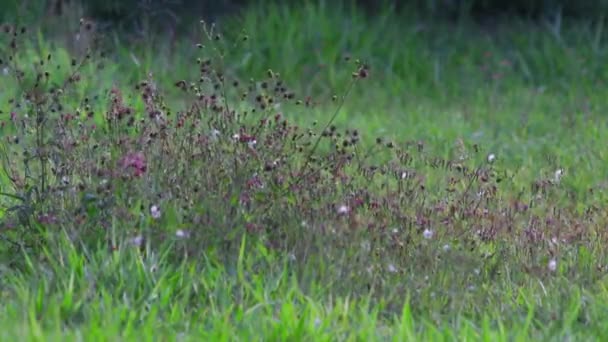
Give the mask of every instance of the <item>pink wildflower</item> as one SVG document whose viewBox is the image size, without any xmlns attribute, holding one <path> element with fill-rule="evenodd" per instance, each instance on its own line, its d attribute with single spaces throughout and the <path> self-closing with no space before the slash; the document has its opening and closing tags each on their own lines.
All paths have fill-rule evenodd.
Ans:
<svg viewBox="0 0 608 342">
<path fill-rule="evenodd" d="M 123 168 L 128 169 L 133 169 L 133 174 L 137 177 L 142 176 L 146 172 L 147 168 L 146 160 L 144 154 L 141 152 L 132 152 L 123 157 L 120 164 Z"/>
</svg>

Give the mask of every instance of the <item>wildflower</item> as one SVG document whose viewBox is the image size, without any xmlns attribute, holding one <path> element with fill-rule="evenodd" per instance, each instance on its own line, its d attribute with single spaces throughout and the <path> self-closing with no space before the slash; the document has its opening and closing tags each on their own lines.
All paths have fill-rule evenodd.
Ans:
<svg viewBox="0 0 608 342">
<path fill-rule="evenodd" d="M 564 174 L 564 170 L 561 168 L 557 170 L 556 170 L 554 174 L 554 181 L 555 183 L 559 183 Z"/>
<path fill-rule="evenodd" d="M 244 134 L 239 135 L 237 134 L 235 139 L 242 143 L 251 143 L 255 144 L 256 143 L 256 139 L 252 135 Z"/>
<path fill-rule="evenodd" d="M 190 235 L 191 234 L 187 231 L 180 229 L 178 229 L 175 234 L 177 238 L 188 238 Z"/>
<path fill-rule="evenodd" d="M 548 264 L 548 267 L 549 271 L 554 272 L 557 270 L 557 261 L 555 259 L 551 259 Z"/>
<path fill-rule="evenodd" d="M 358 70 L 353 76 L 357 78 L 362 78 L 360 79 L 367 78 L 369 75 L 369 71 L 368 67 L 364 65 L 365 66 L 361 66 Z"/>
<path fill-rule="evenodd" d="M 216 129 L 213 129 L 211 132 L 211 137 L 212 141 L 216 141 L 218 140 L 220 135 L 220 131 Z"/>
<path fill-rule="evenodd" d="M 147 166 L 144 154 L 141 151 L 136 153 L 130 153 L 123 157 L 121 161 L 122 167 L 126 169 L 134 169 L 133 174 L 138 177 L 144 174 L 147 170 Z"/>
<path fill-rule="evenodd" d="M 341 205 L 337 210 L 338 214 L 343 215 L 347 214 L 349 211 L 350 210 L 348 206 L 345 205 Z"/>
<path fill-rule="evenodd" d="M 38 216 L 38 222 L 44 225 L 49 225 L 57 223 L 57 218 L 53 215 L 47 214 L 43 214 Z"/>
<path fill-rule="evenodd" d="M 423 237 L 426 239 L 431 239 L 433 237 L 434 233 L 433 231 L 429 229 L 425 229 L 423 232 Z"/>
<path fill-rule="evenodd" d="M 142 235 L 138 235 L 134 237 L 128 241 L 133 245 L 137 247 L 141 246 L 143 243 L 144 239 Z"/>
<path fill-rule="evenodd" d="M 445 244 L 442 249 L 446 252 L 450 250 L 451 248 L 449 244 Z"/>
<path fill-rule="evenodd" d="M 161 212 L 160 208 L 156 205 L 153 205 L 150 210 L 151 214 L 151 216 L 155 219 L 159 219 L 161 216 Z"/>
<path fill-rule="evenodd" d="M 396 273 L 398 271 L 396 267 L 391 263 L 392 264 L 388 264 L 387 268 L 388 272 L 392 273 Z"/>
<path fill-rule="evenodd" d="M 494 162 L 496 158 L 495 154 L 492 153 L 488 155 L 487 159 L 488 163 L 492 163 Z"/>
</svg>

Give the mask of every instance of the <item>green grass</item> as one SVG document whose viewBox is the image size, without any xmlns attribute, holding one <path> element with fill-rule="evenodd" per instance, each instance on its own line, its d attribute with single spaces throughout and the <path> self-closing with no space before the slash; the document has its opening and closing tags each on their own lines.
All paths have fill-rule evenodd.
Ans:
<svg viewBox="0 0 608 342">
<path fill-rule="evenodd" d="M 333 8 L 323 2 L 296 9 L 278 6 L 254 7 L 220 21 L 223 37 L 199 50 L 202 26 L 174 41 L 160 33 L 142 42 L 123 33 L 105 32 L 106 59 L 96 54 L 79 68 L 81 55 L 60 27 L 31 29 L 10 65 L 0 96 L 3 147 L 0 198 L 0 336 L 7 340 L 416 340 L 605 340 L 608 336 L 605 320 L 608 313 L 605 188 L 608 171 L 606 150 L 607 42 L 602 21 L 528 23 L 515 18 L 489 25 L 435 21 L 387 12 L 371 19 L 354 10 Z M 189 110 L 194 94 L 179 91 L 175 81 L 198 79 L 197 57 L 212 59 L 212 66 L 243 85 L 251 78 L 272 83 L 267 74 L 270 67 L 301 100 L 310 95 L 318 104 L 310 109 L 284 100 L 279 108 L 250 114 L 239 122 L 223 121 L 209 111 L 184 119 L 198 133 L 210 136 L 212 128 L 224 128 L 218 144 L 195 140 L 190 133 L 170 125 L 167 138 L 146 143 L 132 138 L 159 131 L 148 109 L 171 110 L 171 119 Z M 276 178 L 296 179 L 290 172 L 301 168 L 317 136 L 302 139 L 303 152 L 281 138 L 281 124 L 273 124 L 257 133 L 256 158 L 229 137 L 243 126 L 250 134 L 262 117 L 271 120 L 279 110 L 290 123 L 319 132 L 335 113 L 336 131 L 347 136 L 357 129 L 361 142 L 347 148 L 358 157 L 350 163 L 332 146 L 343 138 L 322 139 L 310 168 L 319 172 L 319 179 L 304 179 L 302 189 L 291 190 Z M 62 125 L 57 113 L 46 112 L 47 125 L 36 127 L 34 110 L 23 120 L 25 110 L 39 108 L 24 100 L 22 91 L 33 85 L 36 75 L 29 73 L 21 85 L 10 76 L 13 64 L 33 71 L 32 63 L 52 53 L 47 91 L 77 69 L 82 80 L 60 98 L 65 113 L 93 113 L 93 117 Z M 114 87 L 122 92 L 124 104 L 145 121 L 134 126 L 105 122 L 104 114 L 113 108 L 110 91 Z M 143 178 L 112 173 L 131 150 L 144 151 L 148 168 Z M 64 163 L 71 172 L 70 185 L 58 192 L 62 178 L 40 168 L 37 152 L 42 145 L 52 153 L 49 170 Z M 152 72 L 159 97 L 147 105 L 134 86 Z M 359 67 L 343 58 L 347 54 L 370 65 L 370 77 L 357 79 L 346 101 L 340 100 Z M 238 98 L 241 90 L 228 89 L 217 96 L 230 98 L 229 106 L 241 112 L 256 105 Z M 338 216 L 334 206 L 354 202 L 359 195 L 371 206 Z M 240 204 L 242 192 L 254 181 L 257 174 L 266 187 L 253 188 L 249 205 Z M 386 173 L 367 180 L 363 167 L 386 165 Z M 9 112 L 18 112 L 25 128 L 10 125 Z M 3 37 L 0 53 L 6 67 L 9 41 Z M 461 173 L 460 166 L 480 171 L 478 178 Z M 12 171 L 23 176 L 24 187 L 9 179 Z M 86 138 L 69 155 L 67 142 Z M 153 218 L 149 207 L 159 204 L 162 218 Z M 213 47 L 225 48 L 228 54 L 220 60 Z M 35 220 L 42 214 L 50 214 L 58 221 Z M 279 167 L 266 172 L 267 163 L 277 160 Z M 350 181 L 329 176 L 342 171 Z M 555 171 L 564 168 L 564 176 L 556 182 Z M 407 154 L 411 161 L 399 161 L 398 153 Z M 48 191 L 50 197 L 38 196 L 35 189 Z M 404 169 L 417 175 L 400 179 Z M 425 228 L 433 231 L 432 238 L 424 238 Z"/>
<path fill-rule="evenodd" d="M 53 340 L 63 338 L 93 340 L 121 339 L 190 340 L 210 339 L 217 340 L 412 340 L 525 340 L 604 339 L 608 333 L 603 320 L 608 309 L 605 284 L 589 291 L 573 284 L 564 275 L 548 280 L 534 280 L 520 286 L 505 283 L 471 285 L 479 288 L 460 291 L 463 298 L 451 298 L 445 291 L 449 286 L 435 288 L 440 282 L 429 281 L 411 292 L 408 303 L 373 303 L 368 297 L 334 296 L 329 284 L 318 283 L 310 278 L 297 279 L 290 275 L 290 261 L 263 250 L 251 256 L 244 254 L 246 241 L 242 244 L 241 253 L 231 266 L 221 265 L 209 258 L 177 264 L 168 261 L 166 256 L 147 251 L 142 253 L 125 247 L 110 253 L 99 250 L 93 253 L 84 253 L 61 237 L 61 249 L 43 253 L 42 260 L 28 260 L 28 268 L 18 275 L 3 271 L 2 337 L 6 339 Z M 393 279 L 394 284 L 405 280 Z"/>
</svg>

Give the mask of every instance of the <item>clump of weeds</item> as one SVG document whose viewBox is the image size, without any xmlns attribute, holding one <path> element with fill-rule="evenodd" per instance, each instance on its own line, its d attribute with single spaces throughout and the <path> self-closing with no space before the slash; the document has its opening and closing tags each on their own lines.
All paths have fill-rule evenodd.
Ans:
<svg viewBox="0 0 608 342">
<path fill-rule="evenodd" d="M 429 155 L 423 141 L 391 141 L 379 136 L 372 145 L 361 143 L 365 131 L 352 127 L 338 127 L 334 121 L 353 87 L 367 87 L 366 79 L 373 76 L 373 68 L 356 59 L 346 58 L 343 64 L 352 77 L 343 92 L 326 101 L 311 98 L 289 87 L 276 69 L 256 79 L 240 74 L 238 68 L 225 64 L 226 55 L 247 48 L 248 35 L 223 36 L 215 26 L 202 23 L 198 57 L 191 61 L 190 78 L 167 84 L 157 84 L 152 73 L 134 85 L 116 84 L 111 89 L 98 89 L 96 80 L 112 70 L 112 58 L 100 50 L 103 40 L 94 39 L 73 58 L 63 50 L 30 41 L 27 29 L 7 25 L 2 28 L 1 67 L 11 86 L 0 115 L 1 126 L 0 231 L 3 252 L 11 251 L 13 265 L 18 268 L 20 252 L 34 253 L 48 246 L 53 234 L 64 233 L 77 245 L 87 249 L 102 246 L 109 251 L 129 247 L 147 251 L 170 245 L 172 258 L 196 260 L 211 253 L 227 264 L 235 263 L 245 236 L 253 254 L 260 249 L 286 256 L 290 269 L 298 278 L 326 281 L 338 292 L 402 299 L 408 291 L 444 299 L 471 287 L 488 285 L 507 274 L 513 284 L 522 284 L 532 277 L 543 279 L 559 274 L 591 283 L 605 272 L 605 211 L 592 204 L 584 210 L 562 199 L 568 195 L 560 180 L 568 175 L 561 170 L 520 189 L 511 180 L 508 165 L 489 151 L 460 141 L 448 158 Z M 289 119 L 313 109 L 328 111 L 328 121 L 303 127 Z M 94 36 L 94 25 L 83 19 L 79 29 Z M 582 249 L 600 258 L 579 263 Z M 175 98 L 164 95 L 177 90 Z"/>
</svg>

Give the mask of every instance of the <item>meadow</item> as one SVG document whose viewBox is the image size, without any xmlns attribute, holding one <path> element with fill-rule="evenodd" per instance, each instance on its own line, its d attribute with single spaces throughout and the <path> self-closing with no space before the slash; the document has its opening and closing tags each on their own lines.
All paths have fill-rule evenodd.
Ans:
<svg viewBox="0 0 608 342">
<path fill-rule="evenodd" d="M 193 22 L 190 30 L 176 34 L 165 31 L 120 32 L 69 11 L 63 18 L 3 24 L 0 34 L 0 335 L 3 340 L 301 340 L 314 341 L 357 340 L 483 340 L 487 341 L 570 340 L 605 340 L 608 336 L 607 180 L 607 66 L 608 42 L 603 19 L 570 20 L 557 16 L 537 21 L 509 17 L 487 22 L 441 20 L 387 10 L 370 16 L 354 8 L 331 6 L 323 1 L 300 6 L 254 6 L 211 22 Z"/>
</svg>

